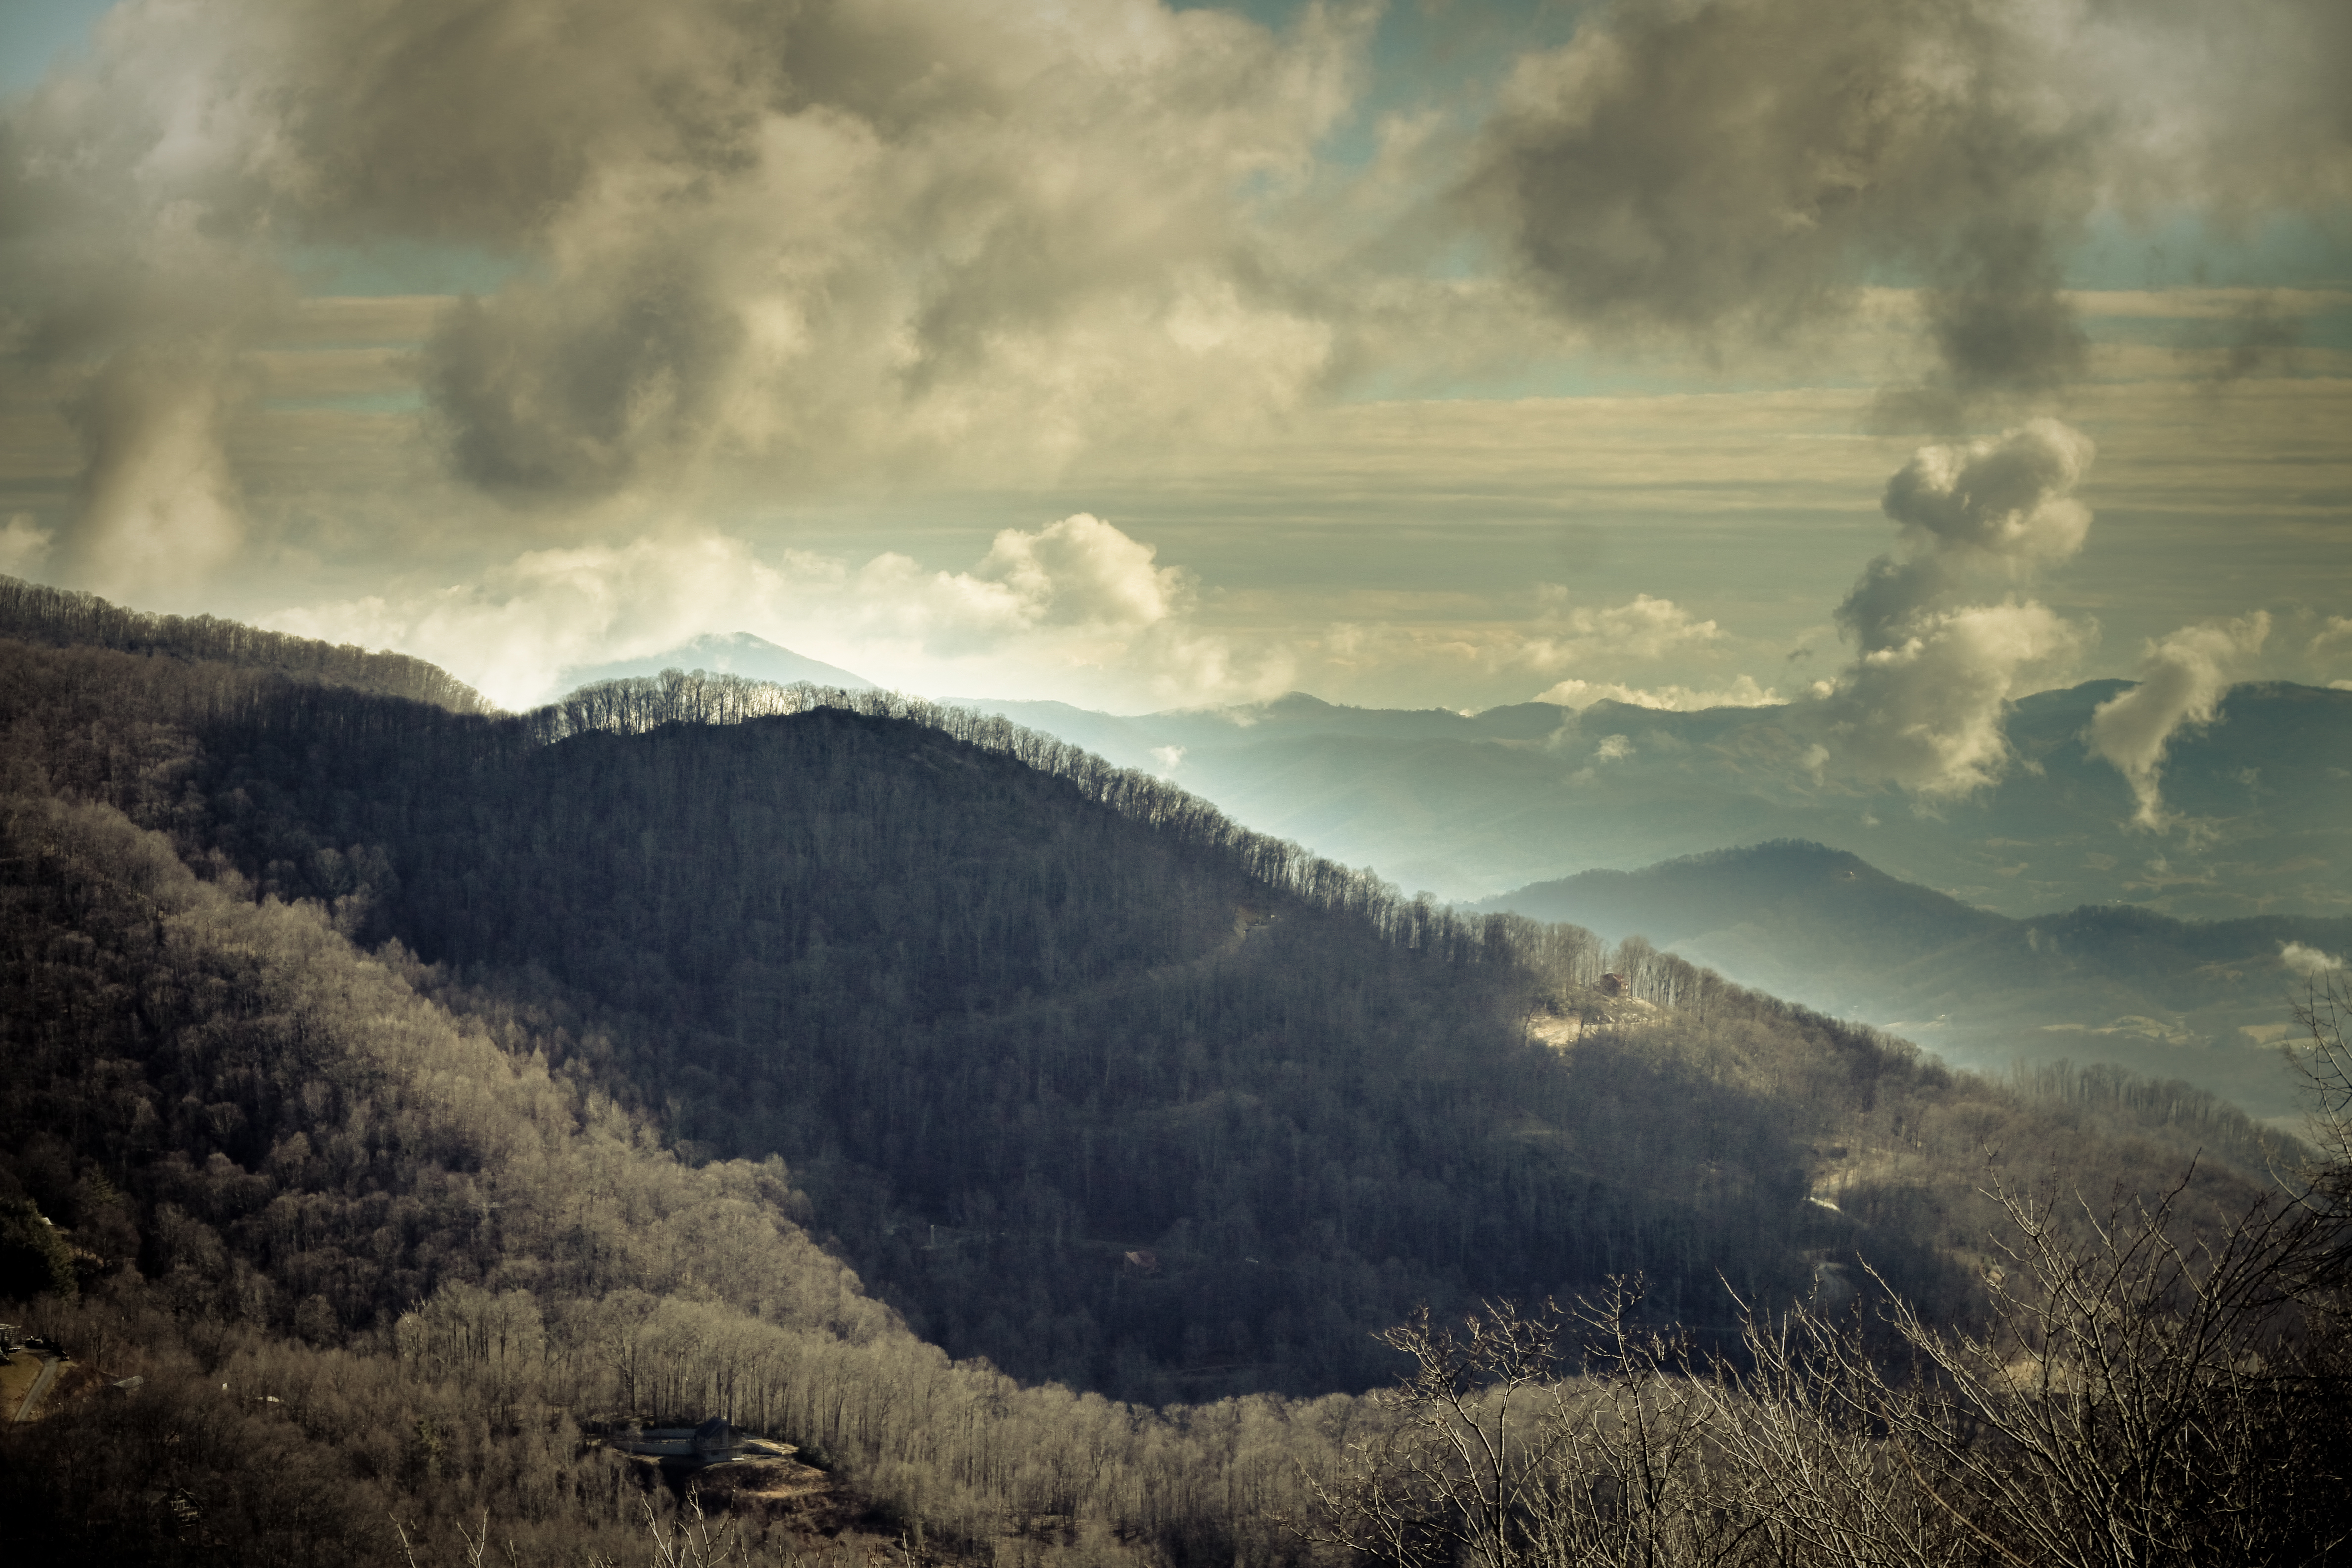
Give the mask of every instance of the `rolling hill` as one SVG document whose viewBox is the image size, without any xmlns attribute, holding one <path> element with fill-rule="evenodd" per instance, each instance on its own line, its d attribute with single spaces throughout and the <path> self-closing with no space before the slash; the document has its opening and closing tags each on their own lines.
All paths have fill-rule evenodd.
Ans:
<svg viewBox="0 0 2352 1568">
<path fill-rule="evenodd" d="M 2096 905 L 2015 920 L 1890 877 L 1852 854 L 1802 842 L 1781 842 L 1671 860 L 1633 872 L 1595 870 L 1521 889 L 1472 907 L 1587 925 L 1612 941 L 1639 934 L 1743 982 L 1842 1016 L 1862 1018 L 1932 1047 L 1954 1064 L 2000 1071 L 2011 1062 L 2110 1062 L 2227 1096 L 2262 1117 L 2294 1118 L 2296 1082 L 2274 1047 L 2293 1031 L 2293 1005 L 2303 997 L 2307 970 L 2284 957 L 2292 944 L 2339 961 L 2352 947 L 2352 918 L 2271 915 L 2189 922 L 2129 905 Z"/>
</svg>

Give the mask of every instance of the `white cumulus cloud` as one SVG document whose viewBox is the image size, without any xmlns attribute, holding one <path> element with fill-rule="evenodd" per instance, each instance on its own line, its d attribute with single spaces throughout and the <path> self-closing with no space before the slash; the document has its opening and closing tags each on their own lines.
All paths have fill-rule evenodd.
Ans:
<svg viewBox="0 0 2352 1568">
<path fill-rule="evenodd" d="M 1782 700 L 1776 692 L 1744 674 L 1719 687 L 1695 687 L 1670 683 L 1643 689 L 1619 682 L 1591 681 L 1573 678 L 1558 682 L 1533 700 L 1580 710 L 1602 700 L 1662 710 L 1694 711 L 1715 708 L 1770 706 Z"/>
<path fill-rule="evenodd" d="M 2042 417 L 1985 440 L 1923 447 L 1889 480 L 1881 507 L 1901 529 L 1898 552 L 1874 559 L 1840 608 L 1837 618 L 1856 645 L 1855 657 L 1822 696 L 1820 712 L 1842 764 L 1866 778 L 1889 780 L 1929 798 L 1967 795 L 2000 778 L 2011 758 L 2002 721 L 2008 702 L 2065 672 L 2089 639 L 2086 629 L 2011 591 L 1994 603 L 1968 603 L 1987 585 L 2017 586 L 2040 569 L 2073 557 L 2083 546 L 2091 515 L 2072 495 L 2094 458 L 2089 439 L 2059 421 Z"/>
<path fill-rule="evenodd" d="M 2148 645 L 2134 687 L 2097 707 L 2089 731 L 2091 750 L 2123 772 L 2134 793 L 2134 824 L 2162 834 L 2177 820 L 2163 805 L 2160 784 L 2166 752 L 2178 734 L 2210 724 L 2236 671 L 2260 651 L 2270 632 L 2270 616 L 2259 611 L 2252 616 L 2183 627 Z"/>
<path fill-rule="evenodd" d="M 660 654 L 705 632 L 742 630 L 902 689 L 932 693 L 1003 691 L 1105 704 L 1158 706 L 1255 700 L 1278 693 L 1292 671 L 1281 653 L 1247 657 L 1194 621 L 1188 575 L 1156 562 L 1154 549 L 1090 514 L 1076 514 L 1034 530 L 1003 530 L 982 559 L 965 570 L 929 569 L 906 554 L 887 552 L 861 563 L 792 552 L 770 560 L 742 540 L 709 531 L 524 553 L 468 584 L 286 610 L 268 624 L 303 635 L 394 647 L 440 663 L 504 706 L 526 706 L 553 697 L 563 668 Z"/>
<path fill-rule="evenodd" d="M 1550 626 L 1528 640 L 1518 657 L 1537 669 L 1554 669 L 1598 658 L 1616 660 L 1652 660 L 1722 641 L 1726 634 L 1714 619 L 1703 619 L 1673 601 L 1642 594 L 1621 605 L 1595 607 L 1564 605 L 1565 590 L 1548 584 L 1542 596 L 1555 606 Z"/>
<path fill-rule="evenodd" d="M 2342 958 L 2297 942 L 2291 941 L 2282 944 L 2281 961 L 2290 970 L 2307 978 L 2315 979 L 2329 973 L 2341 970 L 2345 965 Z"/>
</svg>

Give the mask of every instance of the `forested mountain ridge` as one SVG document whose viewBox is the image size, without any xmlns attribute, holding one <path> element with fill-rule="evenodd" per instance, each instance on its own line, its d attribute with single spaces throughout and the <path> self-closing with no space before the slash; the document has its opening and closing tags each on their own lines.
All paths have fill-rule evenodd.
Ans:
<svg viewBox="0 0 2352 1568">
<path fill-rule="evenodd" d="M 394 939 L 475 984 L 557 1008 L 606 1089 L 655 1114 L 690 1153 L 787 1158 L 817 1203 L 817 1222 L 926 1336 L 1026 1374 L 1156 1399 L 1226 1388 L 1364 1386 L 1381 1376 L 1370 1333 L 1417 1304 L 1581 1288 L 1642 1268 L 1675 1312 L 1703 1317 L 1725 1277 L 1748 1297 L 1801 1291 L 1826 1220 L 1801 1198 L 1846 1115 L 1891 1096 L 1934 1099 L 1950 1080 L 1872 1035 L 1730 989 L 1676 961 L 1641 957 L 1636 983 L 1683 1005 L 1674 1029 L 1553 1053 L 1524 1027 L 1529 1008 L 1590 984 L 1611 956 L 1580 932 L 1459 918 L 1234 826 L 1182 792 L 995 721 L 698 677 L 606 684 L 533 714 L 498 720 L 104 649 L 24 650 L 9 663 L 10 721 L 44 786 L 109 802 L 172 832 L 189 861 L 236 871 L 259 894 L 313 900 L 357 941 Z M 1882 1265 L 1934 1296 L 1941 1236 L 1931 1224 L 1881 1236 Z M 1744 1081 L 1722 1052 L 1787 1059 Z M 1811 1079 L 1825 1065 L 1867 1090 L 1832 1093 Z"/>
<path fill-rule="evenodd" d="M 1936 1315 L 1965 1310 L 1988 1214 L 1975 1190 L 1987 1140 L 2059 1181 L 2151 1191 L 2228 1120 L 2082 1091 L 2041 1104 L 1923 1062 L 1899 1044 L 1738 989 L 1664 954 L 1503 916 L 1466 921 L 1234 826 L 1182 793 L 1003 724 L 876 698 L 831 698 L 690 677 L 615 684 L 530 716 L 468 715 L 212 662 L 22 644 L 0 648 L 7 776 L 8 1059 L 23 1065 L 0 1128 L 0 1174 L 70 1229 L 93 1303 L 55 1321 L 140 1350 L 173 1414 L 88 1412 L 69 1494 L 16 1470 L 66 1541 L 197 1542 L 174 1501 L 110 1518 L 106 1496 L 145 1466 L 178 1467 L 223 1541 L 282 1534 L 342 1556 L 391 1556 L 352 1517 L 285 1521 L 239 1453 L 449 1522 L 481 1499 L 577 1542 L 623 1527 L 632 1492 L 569 1434 L 579 1421 L 727 1407 L 839 1453 L 877 1496 L 982 1545 L 1023 1509 L 1201 1562 L 1283 1554 L 1265 1516 L 1297 1503 L 1295 1458 L 1329 1451 L 1362 1406 L 1244 1399 L 1159 1417 L 953 1365 L 909 1337 L 800 1234 L 801 1215 L 932 1340 L 1042 1379 L 1158 1398 L 1375 1384 L 1389 1365 L 1368 1334 L 1428 1302 L 1591 1287 L 1609 1271 L 1647 1271 L 1654 1312 L 1727 1328 L 1726 1279 L 1753 1300 L 1791 1300 L 1862 1258 Z M 159 1447 L 216 1382 L 299 1388 L 299 1411 L 238 1408 L 198 1455 Z M 1618 1028 L 1591 982 L 1615 963 L 1656 1010 Z M 2208 1213 L 2248 1190 L 2214 1164 L 2189 1195 Z"/>
<path fill-rule="evenodd" d="M 617 1093 L 640 1095 L 691 1149 L 785 1153 L 818 1198 L 820 1221 L 929 1334 L 1031 1374 L 1160 1396 L 1203 1386 L 1359 1387 L 1381 1376 L 1368 1333 L 1423 1300 L 1551 1289 L 1634 1266 L 1709 1297 L 1719 1268 L 1761 1294 L 1801 1288 L 1814 1223 L 1801 1202 L 1803 1162 L 1777 1117 L 1731 1095 L 1713 1121 L 1642 1128 L 1598 1115 L 1573 1076 L 1662 1100 L 1676 1070 L 1594 1047 L 1568 1068 L 1523 1036 L 1528 975 L 1508 921 L 1466 922 L 1233 826 L 1177 791 L 995 724 L 999 740 L 1059 765 L 1054 773 L 908 721 L 831 707 L 718 726 L 650 723 L 656 712 L 757 697 L 728 682 L 612 689 L 530 718 L 498 721 L 310 691 L 295 709 L 225 699 L 204 670 L 89 649 L 20 658 L 16 674 L 66 712 L 47 775 L 113 794 L 268 893 L 313 899 L 362 941 L 393 938 L 494 988 L 551 984 L 594 1040 Z M 142 674 L 150 710 L 203 699 L 202 735 L 142 722 L 135 735 L 157 754 L 129 766 L 86 700 L 105 689 L 125 709 Z M 1139 1279 L 1120 1258 L 1140 1248 L 1160 1258 Z M 1602 955 L 1581 948 L 1568 962 L 1592 976 Z M 1882 1054 L 1830 1028 L 1832 1049 Z M 1518 1134 L 1529 1112 L 1563 1136 Z"/>
<path fill-rule="evenodd" d="M 0 576 L 0 637 L 59 647 L 88 646 L 271 670 L 290 679 L 396 697 L 468 713 L 490 710 L 478 693 L 437 667 L 411 656 L 363 649 L 270 632 L 207 616 L 188 617 L 130 611 L 89 595 Z"/>
<path fill-rule="evenodd" d="M 2294 1030 L 2293 1008 L 2305 995 L 2307 974 L 2282 954 L 2309 949 L 2305 966 L 2352 952 L 2352 918 L 2282 913 L 2191 922 L 2131 905 L 2093 905 L 2022 919 L 2000 915 L 1893 879 L 1854 855 L 1813 844 L 1785 841 L 1675 859 L 1633 872 L 1597 870 L 1527 887 L 1470 907 L 1585 925 L 1613 940 L 1638 933 L 1750 984 L 1842 1016 L 1862 1016 L 1932 1047 L 1955 1063 L 2000 1070 L 2012 1059 L 2113 1061 L 2142 1073 L 2185 1079 L 2269 1117 L 2293 1113 L 2297 1081 L 2275 1047 Z"/>
</svg>

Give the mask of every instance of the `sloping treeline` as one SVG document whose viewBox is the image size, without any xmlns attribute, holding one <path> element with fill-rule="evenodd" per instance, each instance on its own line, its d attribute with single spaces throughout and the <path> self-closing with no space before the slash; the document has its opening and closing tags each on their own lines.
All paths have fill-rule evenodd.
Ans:
<svg viewBox="0 0 2352 1568">
<path fill-rule="evenodd" d="M 756 719 L 833 710 L 909 723 L 1075 786 L 1081 797 L 1185 847 L 1228 858 L 1262 891 L 1297 899 L 1326 912 L 1365 920 L 1383 939 L 1410 949 L 1434 948 L 1466 963 L 1503 924 L 1458 915 L 1426 900 L 1406 900 L 1368 870 L 1354 870 L 1234 823 L 1208 803 L 1160 777 L 1112 764 L 1084 749 L 1001 718 L 891 692 L 772 685 L 730 675 L 672 670 L 659 677 L 599 683 L 524 716 L 534 742 L 548 745 L 587 734 L 646 735 L 669 726 L 732 725 Z"/>
<path fill-rule="evenodd" d="M 698 1158 L 784 1156 L 814 1201 L 817 1225 L 921 1335 L 1022 1374 L 1151 1401 L 1261 1389 L 1302 1393 L 1378 1384 L 1389 1359 L 1370 1336 L 1415 1305 L 1585 1289 L 1641 1268 L 1675 1310 L 1722 1321 L 1724 1279 L 1755 1299 L 1802 1293 L 1814 1274 L 1806 1251 L 1843 1243 L 1807 1193 L 1807 1129 L 1895 1079 L 1931 1092 L 1942 1075 L 1869 1032 L 1749 996 L 1638 942 L 1607 953 L 1583 933 L 1506 917 L 1463 918 L 1235 825 L 1175 788 L 1005 722 L 899 700 L 677 675 L 614 684 L 511 720 L 452 714 L 319 688 L 205 702 L 183 750 L 139 769 L 98 753 L 108 722 L 59 694 L 49 773 L 171 831 L 192 864 L 216 858 L 264 896 L 319 900 L 341 930 L 369 943 L 394 938 L 478 994 L 525 1006 L 574 1041 L 581 1063 Z M 1599 1037 L 1567 1058 L 1528 1038 L 1528 1014 L 1616 962 L 1696 1028 L 1769 1038 L 1792 1058 L 1834 1058 L 1843 1094 L 1801 1107 L 1645 1042 Z M 1898 1228 L 1879 1242 L 1883 1265 L 1927 1297 L 1958 1300 L 1927 1237 Z M 109 710 L 136 670 L 51 679 L 110 688 Z M 49 658 L 114 670 L 91 649 Z"/>
<path fill-rule="evenodd" d="M 489 712 L 492 707 L 472 688 L 429 662 L 409 656 L 276 633 L 209 616 L 177 616 L 130 610 L 92 595 L 0 575 L 0 637 L 58 647 L 86 646 L 190 660 L 210 661 L 270 671 L 289 679 L 404 699 L 464 713 Z"/>
</svg>

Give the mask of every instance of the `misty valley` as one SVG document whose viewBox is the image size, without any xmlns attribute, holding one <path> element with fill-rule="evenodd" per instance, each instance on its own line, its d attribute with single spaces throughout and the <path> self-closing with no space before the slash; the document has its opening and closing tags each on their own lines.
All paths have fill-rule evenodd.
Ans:
<svg viewBox="0 0 2352 1568">
<path fill-rule="evenodd" d="M 0 1308 L 11 1350 L 0 1465 L 9 1540 L 61 1560 L 184 1563 L 1618 1563 L 2312 1562 L 2344 1531 L 2346 1097 L 2341 916 L 2183 921 L 2145 910 L 2021 921 L 1917 888 L 1819 844 L 1771 842 L 1450 906 L 1246 826 L 1170 781 L 975 708 L 703 670 L 606 677 L 535 711 L 504 714 L 431 665 L 212 621 L 152 616 L 0 581 L 6 1092 L 0 1109 Z M 2269 1085 L 2238 1103 L 2126 1053 L 2048 1052 L 2039 1009 L 2070 987 L 2283 1023 L 2313 1086 L 2294 1133 Z M 1834 1004 L 1849 993 L 1918 1009 L 1972 993 L 2008 1000 L 1977 1020 L 2021 1042 L 1997 1071 L 1969 1072 Z"/>
</svg>

